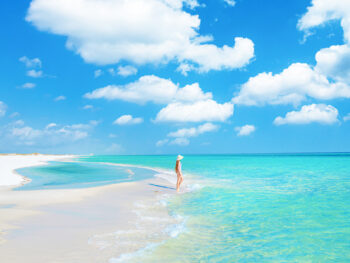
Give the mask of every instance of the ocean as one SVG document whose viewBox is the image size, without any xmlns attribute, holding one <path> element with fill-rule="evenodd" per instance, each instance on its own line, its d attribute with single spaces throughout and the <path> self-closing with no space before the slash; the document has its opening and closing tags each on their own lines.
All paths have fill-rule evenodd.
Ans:
<svg viewBox="0 0 350 263">
<path fill-rule="evenodd" d="M 168 236 L 158 243 L 150 243 L 132 254 L 110 259 L 109 263 L 122 262 L 222 262 L 350 262 L 350 153 L 323 153 L 321 154 L 257 154 L 235 155 L 186 155 L 182 162 L 185 185 L 181 193 L 165 198 L 166 208 L 171 216 L 181 219 L 176 226 L 172 225 L 172 230 L 166 229 Z M 99 169 L 98 165 L 102 163 L 127 164 L 134 173 L 138 181 L 151 176 L 162 176 L 174 182 L 175 176 L 171 178 L 175 163 L 176 156 L 158 155 L 146 156 L 94 156 L 82 157 L 78 159 L 85 168 Z M 91 186 L 128 180 L 128 175 L 123 168 L 116 179 L 110 175 L 105 178 L 103 172 L 99 173 L 98 180 L 95 175 L 96 171 L 88 171 L 88 182 L 83 178 L 75 185 L 74 173 L 64 184 L 56 178 L 62 187 L 84 187 L 85 182 Z M 29 174 L 35 169 L 43 169 L 45 166 L 22 169 Z M 141 167 L 156 167 L 156 172 Z M 58 183 L 46 182 L 48 188 Z M 115 166 L 101 169 L 116 169 Z M 57 167 L 58 163 L 49 164 Z M 33 181 L 28 186 L 36 181 L 32 177 Z"/>
</svg>

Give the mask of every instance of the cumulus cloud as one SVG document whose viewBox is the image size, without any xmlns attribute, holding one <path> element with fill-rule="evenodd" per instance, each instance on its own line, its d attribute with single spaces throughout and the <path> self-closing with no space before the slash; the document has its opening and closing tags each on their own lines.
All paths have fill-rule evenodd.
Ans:
<svg viewBox="0 0 350 263">
<path fill-rule="evenodd" d="M 79 54 L 86 62 L 104 65 L 117 63 L 123 60 L 139 65 L 149 63 L 157 64 L 176 61 L 180 64 L 190 64 L 191 68 L 203 72 L 211 70 L 233 69 L 243 67 L 249 63 L 254 56 L 254 44 L 250 39 L 238 37 L 234 38 L 234 43 L 220 47 L 208 42 L 209 38 L 199 35 L 200 20 L 198 15 L 187 12 L 182 8 L 184 4 L 191 8 L 198 6 L 198 2 L 193 0 L 132 0 L 128 1 L 120 0 L 101 1 L 97 0 L 77 0 L 73 2 L 69 0 L 32 0 L 25 19 L 40 30 L 67 37 L 67 48 Z"/>
<path fill-rule="evenodd" d="M 34 83 L 25 83 L 19 87 L 22 87 L 20 88 L 27 89 L 31 89 L 35 87 L 37 85 Z"/>
<path fill-rule="evenodd" d="M 254 125 L 243 125 L 245 126 L 235 127 L 235 131 L 236 131 L 238 136 L 247 136 L 254 132 L 255 132 L 256 128 Z"/>
<path fill-rule="evenodd" d="M 0 117 L 2 117 L 6 114 L 7 108 L 7 106 L 4 102 L 0 101 Z"/>
<path fill-rule="evenodd" d="M 137 81 L 121 86 L 110 85 L 85 94 L 84 97 L 90 99 L 96 99 L 103 98 L 109 100 L 122 100 L 142 104 L 149 102 L 160 104 L 169 104 L 157 114 L 156 121 L 161 122 L 165 121 L 176 122 L 193 122 L 216 121 L 224 121 L 233 115 L 233 105 L 231 102 L 222 104 L 218 103 L 212 99 L 212 92 L 205 92 L 199 87 L 198 83 L 187 85 L 181 88 L 170 80 L 157 77 L 153 75 L 148 75 L 139 78 Z"/>
<path fill-rule="evenodd" d="M 93 109 L 93 105 L 86 105 L 82 108 L 85 110 Z"/>
<path fill-rule="evenodd" d="M 190 142 L 189 138 L 198 136 L 205 133 L 215 131 L 219 129 L 219 126 L 215 125 L 211 123 L 205 123 L 196 127 L 187 128 L 183 128 L 179 129 L 176 131 L 168 133 L 167 137 L 173 138 L 174 139 L 170 139 L 166 138 L 162 140 L 157 141 L 156 146 L 159 147 L 167 144 L 170 145 L 176 145 L 185 146 L 189 144 Z"/>
<path fill-rule="evenodd" d="M 236 2 L 233 0 L 224 0 L 228 5 L 233 7 L 234 5 L 235 7 Z"/>
<path fill-rule="evenodd" d="M 31 145 L 46 144 L 54 145 L 64 143 L 74 142 L 88 137 L 89 133 L 99 122 L 94 121 L 84 124 L 60 125 L 53 123 L 48 124 L 45 128 L 41 129 L 37 129 L 27 125 L 21 120 L 17 121 L 9 124 L 6 128 L 6 136 L 10 139 L 14 139 L 17 144 Z"/>
<path fill-rule="evenodd" d="M 176 138 L 168 143 L 171 145 L 174 145 L 185 146 L 189 145 L 190 141 L 186 138 L 180 137 L 178 138 Z"/>
<path fill-rule="evenodd" d="M 218 70 L 240 68 L 246 66 L 254 56 L 254 45 L 252 41 L 246 38 L 237 37 L 234 39 L 236 44 L 232 47 L 225 45 L 220 48 L 212 44 L 205 44 L 203 43 L 195 45 L 190 46 L 179 55 L 181 61 L 185 61 L 186 64 L 192 65 L 191 68 L 192 69 L 196 68 L 199 72 L 207 72 L 210 70 Z M 193 62 L 200 66 L 197 68 L 190 62 Z"/>
<path fill-rule="evenodd" d="M 54 99 L 55 101 L 59 101 L 66 100 L 66 97 L 62 95 L 59 96 Z"/>
<path fill-rule="evenodd" d="M 43 77 L 43 71 L 41 70 L 37 70 L 37 69 L 42 67 L 42 63 L 40 59 L 39 58 L 35 58 L 31 59 L 25 56 L 22 57 L 18 60 L 23 63 L 28 69 L 26 73 L 27 76 L 34 78 L 38 78 Z"/>
<path fill-rule="evenodd" d="M 201 134 L 208 132 L 216 131 L 218 128 L 218 126 L 211 123 L 206 123 L 197 127 L 187 128 L 183 128 L 178 130 L 174 132 L 169 133 L 167 136 L 170 137 L 195 137 Z"/>
<path fill-rule="evenodd" d="M 177 102 L 168 104 L 167 106 L 160 110 L 156 117 L 155 122 L 200 122 L 209 121 L 216 122 L 223 122 L 233 115 L 234 107 L 232 103 L 228 103 L 220 104 L 213 100 L 209 99 L 207 100 L 203 100 L 190 103 Z"/>
<path fill-rule="evenodd" d="M 203 92 L 197 83 L 180 88 L 169 79 L 164 79 L 153 75 L 141 76 L 137 81 L 121 86 L 110 85 L 85 94 L 84 97 L 90 99 L 96 99 L 103 98 L 109 100 L 122 100 L 143 104 L 147 102 L 151 102 L 161 104 L 165 104 L 175 100 L 188 101 L 204 100 L 202 99 L 212 98 L 212 94 Z"/>
<path fill-rule="evenodd" d="M 55 123 L 49 123 L 45 128 L 45 129 L 49 129 L 55 127 L 57 127 L 57 124 Z"/>
<path fill-rule="evenodd" d="M 129 65 L 125 66 L 119 66 L 118 69 L 117 74 L 121 76 L 126 77 L 131 75 L 135 75 L 137 72 L 137 68 L 136 68 L 132 66 Z"/>
<path fill-rule="evenodd" d="M 307 11 L 298 22 L 298 28 L 306 33 L 306 35 L 311 35 L 311 30 L 316 27 L 322 26 L 329 21 L 335 20 L 339 20 L 344 33 L 344 45 L 335 45 L 320 50 L 316 55 L 316 60 L 317 62 L 316 69 L 327 76 L 336 80 L 350 84 L 350 9 L 350 5 L 349 1 L 337 0 L 313 0 Z"/>
<path fill-rule="evenodd" d="M 94 77 L 96 78 L 100 77 L 103 73 L 104 72 L 100 69 L 98 69 L 94 71 Z"/>
<path fill-rule="evenodd" d="M 315 69 L 317 71 L 333 79 L 333 80 L 350 84 L 350 49 L 349 45 L 334 45 L 330 47 L 322 49 L 316 53 L 315 59 L 317 63 Z"/>
<path fill-rule="evenodd" d="M 237 104 L 260 106 L 268 104 L 289 104 L 298 105 L 309 97 L 312 98 L 325 100 L 339 98 L 350 98 L 350 87 L 344 83 L 340 82 L 330 82 L 327 77 L 315 70 L 307 64 L 303 63 L 294 63 L 279 74 L 265 73 L 261 73 L 254 77 L 252 77 L 242 86 L 238 95 L 233 98 L 233 102 Z"/>
<path fill-rule="evenodd" d="M 312 0 L 311 5 L 298 22 L 298 29 L 304 31 L 307 36 L 311 35 L 311 30 L 316 27 L 321 26 L 332 20 L 340 20 L 343 30 L 345 43 L 342 45 L 334 45 L 320 50 L 315 54 L 316 65 L 312 66 L 304 63 L 294 63 L 280 73 L 275 75 L 265 72 L 249 79 L 247 83 L 243 84 L 239 93 L 232 100 L 238 104 L 253 105 L 278 104 L 292 104 L 297 105 L 308 98 L 325 100 L 339 98 L 350 98 L 350 2 L 341 0 Z"/>
<path fill-rule="evenodd" d="M 311 4 L 312 5 L 308 7 L 307 11 L 301 18 L 298 22 L 298 27 L 300 30 L 308 32 L 313 28 L 324 24 L 329 21 L 334 20 L 341 20 L 341 25 L 344 30 L 344 36 L 348 43 L 350 39 L 350 4 L 348 1 L 340 0 L 312 0 Z"/>
<path fill-rule="evenodd" d="M 12 136 L 17 137 L 21 140 L 31 141 L 36 138 L 42 135 L 42 131 L 40 130 L 32 129 L 34 128 L 27 126 L 23 126 L 25 127 L 14 127 L 12 130 Z"/>
<path fill-rule="evenodd" d="M 307 124 L 315 122 L 317 123 L 326 124 L 330 125 L 338 122 L 338 110 L 334 107 L 330 105 L 320 104 L 313 104 L 309 105 L 305 105 L 298 111 L 292 111 L 287 113 L 285 117 L 277 117 L 274 121 L 274 125 L 293 124 Z"/>
<path fill-rule="evenodd" d="M 35 78 L 38 78 L 43 76 L 43 71 L 39 70 L 40 71 L 37 71 L 33 69 L 32 70 L 28 70 L 27 72 L 27 76 Z"/>
<path fill-rule="evenodd" d="M 24 63 L 27 68 L 41 68 L 42 64 L 41 60 L 38 58 L 31 59 L 26 56 L 22 56 L 24 57 L 19 58 L 19 61 L 23 63 Z"/>
<path fill-rule="evenodd" d="M 187 76 L 189 71 L 193 70 L 194 68 L 193 66 L 186 63 L 181 63 L 183 64 L 180 64 L 176 70 L 177 71 L 181 73 L 182 75 Z"/>
<path fill-rule="evenodd" d="M 159 147 L 160 147 L 168 143 L 169 141 L 169 139 L 162 139 L 164 140 L 159 140 L 156 142 L 156 146 Z"/>
<path fill-rule="evenodd" d="M 122 115 L 113 122 L 113 124 L 124 125 L 126 125 L 139 124 L 143 122 L 143 119 L 138 117 L 136 117 L 136 118 L 131 115 Z"/>
</svg>

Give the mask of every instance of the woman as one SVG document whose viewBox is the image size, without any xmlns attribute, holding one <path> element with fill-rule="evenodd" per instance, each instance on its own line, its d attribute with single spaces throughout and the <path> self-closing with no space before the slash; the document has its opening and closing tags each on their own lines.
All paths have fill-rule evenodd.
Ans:
<svg viewBox="0 0 350 263">
<path fill-rule="evenodd" d="M 181 161 L 184 157 L 180 155 L 178 155 L 177 158 L 176 162 L 175 171 L 177 175 L 177 183 L 176 188 L 177 192 L 179 192 L 180 186 L 183 181 L 183 177 L 181 169 Z"/>
</svg>

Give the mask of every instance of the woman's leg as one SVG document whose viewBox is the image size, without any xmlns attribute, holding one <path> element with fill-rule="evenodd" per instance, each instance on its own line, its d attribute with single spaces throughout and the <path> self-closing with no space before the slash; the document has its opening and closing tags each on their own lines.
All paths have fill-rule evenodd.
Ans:
<svg viewBox="0 0 350 263">
<path fill-rule="evenodd" d="M 177 176 L 177 181 L 176 188 L 177 192 L 179 192 L 180 182 L 180 176 Z"/>
<path fill-rule="evenodd" d="M 181 185 L 184 179 L 183 180 L 183 176 L 181 176 L 180 178 L 179 185 L 179 189 Z"/>
<path fill-rule="evenodd" d="M 182 185 L 183 180 L 183 176 L 178 176 L 177 179 L 177 189 L 176 187 L 177 191 L 178 193 L 179 191 L 181 183 Z"/>
</svg>

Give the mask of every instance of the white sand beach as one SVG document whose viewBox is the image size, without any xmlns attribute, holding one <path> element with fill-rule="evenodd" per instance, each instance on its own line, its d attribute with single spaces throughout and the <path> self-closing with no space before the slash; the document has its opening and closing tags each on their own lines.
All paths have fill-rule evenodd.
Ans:
<svg viewBox="0 0 350 263">
<path fill-rule="evenodd" d="M 163 202 L 163 198 L 174 193 L 173 186 L 165 180 L 158 178 L 154 178 L 136 182 L 130 182 L 89 188 L 44 190 L 14 191 L 14 187 L 26 182 L 25 178 L 16 173 L 13 169 L 44 164 L 48 161 L 61 160 L 75 157 L 66 155 L 59 156 L 49 155 L 0 155 L 0 162 L 0 251 L 2 262 L 105 262 L 127 256 L 146 245 L 148 241 L 158 242 L 166 238 L 168 234 L 163 230 L 170 225 L 180 223 L 177 219 L 169 216 Z"/>
</svg>

